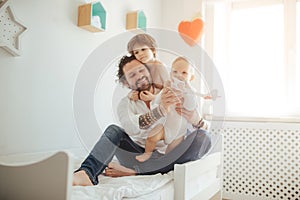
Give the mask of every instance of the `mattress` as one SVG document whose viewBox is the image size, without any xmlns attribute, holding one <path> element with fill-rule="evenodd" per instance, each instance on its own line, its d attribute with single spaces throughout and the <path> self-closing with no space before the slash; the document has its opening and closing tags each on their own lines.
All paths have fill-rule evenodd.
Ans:
<svg viewBox="0 0 300 200">
<path fill-rule="evenodd" d="M 72 200 L 89 200 L 93 199 L 102 200 L 111 200 L 132 199 L 136 200 L 139 199 L 148 200 L 162 199 L 169 200 L 173 199 L 174 190 L 173 183 L 173 173 L 172 172 L 163 175 L 161 174 L 150 175 L 136 176 L 130 176 L 114 178 L 108 177 L 101 175 L 99 176 L 100 184 L 93 186 L 73 186 L 72 191 Z"/>
<path fill-rule="evenodd" d="M 173 171 L 166 174 L 145 175 L 141 176 L 129 176 L 113 178 L 101 175 L 98 177 L 100 184 L 93 186 L 73 186 L 72 191 L 71 200 L 90 200 L 94 199 L 101 200 L 119 200 L 123 199 L 132 200 L 174 200 L 174 194 Z M 81 161 L 75 160 L 75 166 L 78 167 L 80 162 Z"/>
<path fill-rule="evenodd" d="M 147 194 L 134 198 L 124 198 L 124 200 L 174 200 L 174 181 L 171 181 L 169 182 L 163 186 Z"/>
</svg>

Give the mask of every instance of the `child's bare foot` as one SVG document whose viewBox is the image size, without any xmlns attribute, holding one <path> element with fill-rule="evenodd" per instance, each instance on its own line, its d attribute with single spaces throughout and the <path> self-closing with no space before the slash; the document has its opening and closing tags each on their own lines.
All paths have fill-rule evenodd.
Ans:
<svg viewBox="0 0 300 200">
<path fill-rule="evenodd" d="M 136 173 L 133 169 L 127 168 L 119 164 L 114 162 L 110 162 L 108 165 L 108 166 L 105 170 L 105 175 L 107 176 L 114 177 L 131 176 L 136 174 Z"/>
<path fill-rule="evenodd" d="M 82 171 L 79 171 L 73 174 L 73 181 L 72 185 L 75 186 L 93 186 L 92 182 L 91 181 L 88 176 L 84 170 L 80 170 Z"/>
<path fill-rule="evenodd" d="M 144 162 L 150 158 L 152 154 L 152 152 L 150 153 L 143 153 L 142 155 L 136 156 L 136 160 L 138 160 L 140 162 Z"/>
</svg>

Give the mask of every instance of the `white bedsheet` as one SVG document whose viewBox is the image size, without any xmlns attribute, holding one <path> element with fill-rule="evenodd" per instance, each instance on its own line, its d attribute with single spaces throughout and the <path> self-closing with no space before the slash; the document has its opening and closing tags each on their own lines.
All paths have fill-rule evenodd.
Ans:
<svg viewBox="0 0 300 200">
<path fill-rule="evenodd" d="M 115 178 L 106 177 L 101 175 L 99 178 L 100 184 L 93 186 L 85 186 L 87 187 L 79 186 L 73 186 L 72 196 L 72 200 L 120 200 L 124 198 L 135 199 L 141 199 L 145 200 L 147 199 L 151 200 L 155 199 L 154 196 L 150 195 L 153 191 L 159 190 L 168 184 L 168 188 L 172 188 L 170 183 L 173 181 L 173 172 L 169 172 L 168 174 L 145 175 L 141 176 L 131 176 Z"/>
</svg>

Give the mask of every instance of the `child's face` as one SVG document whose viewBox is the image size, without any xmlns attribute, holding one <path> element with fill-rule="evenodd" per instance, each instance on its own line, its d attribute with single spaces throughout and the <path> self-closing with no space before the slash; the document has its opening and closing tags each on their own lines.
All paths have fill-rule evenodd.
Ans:
<svg viewBox="0 0 300 200">
<path fill-rule="evenodd" d="M 184 60 L 179 60 L 174 63 L 173 63 L 171 71 L 171 78 L 175 77 L 176 78 L 182 81 L 183 81 L 187 82 L 192 80 L 193 78 L 192 70 L 190 64 Z"/>
<path fill-rule="evenodd" d="M 142 45 L 136 44 L 133 49 L 133 53 L 136 59 L 143 63 L 147 63 L 153 61 L 154 61 L 155 57 L 154 59 L 154 54 L 152 50 L 146 45 Z"/>
</svg>

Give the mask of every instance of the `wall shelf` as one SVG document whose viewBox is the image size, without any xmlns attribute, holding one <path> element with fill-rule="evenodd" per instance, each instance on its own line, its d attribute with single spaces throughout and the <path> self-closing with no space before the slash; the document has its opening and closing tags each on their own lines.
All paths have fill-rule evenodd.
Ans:
<svg viewBox="0 0 300 200">
<path fill-rule="evenodd" d="M 127 30 L 136 29 L 141 29 L 145 31 L 146 31 L 147 20 L 145 15 L 143 11 L 141 10 L 137 10 L 139 11 L 135 11 L 127 13 L 126 18 L 126 28 Z"/>
<path fill-rule="evenodd" d="M 78 26 L 89 31 L 94 32 L 98 32 L 105 31 L 106 27 L 106 12 L 104 8 L 100 2 L 92 2 L 94 3 L 85 4 L 78 7 Z"/>
</svg>

